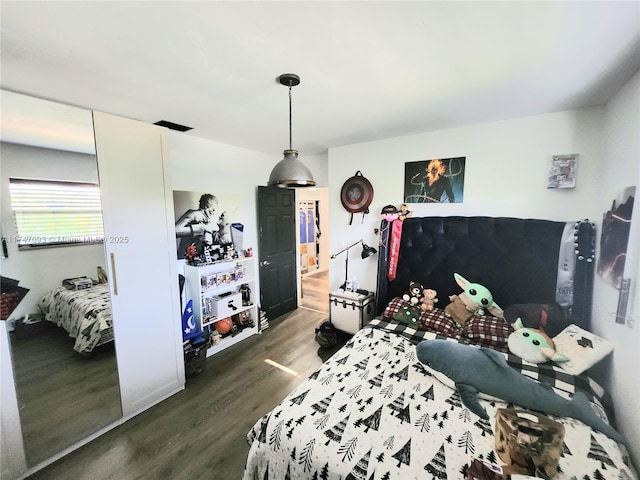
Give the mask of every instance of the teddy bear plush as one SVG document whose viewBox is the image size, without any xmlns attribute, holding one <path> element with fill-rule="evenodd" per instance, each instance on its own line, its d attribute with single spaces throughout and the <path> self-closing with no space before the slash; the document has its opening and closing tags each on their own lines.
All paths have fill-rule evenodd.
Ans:
<svg viewBox="0 0 640 480">
<path fill-rule="evenodd" d="M 406 301 L 413 305 L 417 305 L 422 302 L 424 287 L 420 283 L 412 281 L 410 282 L 408 292 L 404 293 L 402 298 Z"/>
<path fill-rule="evenodd" d="M 498 318 L 503 318 L 503 310 L 494 302 L 490 291 L 481 284 L 470 282 L 458 273 L 454 273 L 454 278 L 458 284 L 464 291 L 458 295 L 453 295 L 449 297 L 451 303 L 445 307 L 445 315 L 451 318 L 457 323 L 459 327 L 463 327 L 473 314 L 485 315 L 485 309 Z"/>
<path fill-rule="evenodd" d="M 398 213 L 398 218 L 401 220 L 406 220 L 404 219 L 409 218 L 412 216 L 412 212 L 408 209 L 408 205 L 406 204 L 402 204 Z"/>
<path fill-rule="evenodd" d="M 551 360 L 558 363 L 569 361 L 569 358 L 561 354 L 557 353 L 555 344 L 551 338 L 541 329 L 530 328 L 523 325 L 522 321 L 519 317 L 512 326 L 514 330 L 509 336 L 507 342 L 509 350 L 511 353 L 531 363 L 543 363 Z"/>
<path fill-rule="evenodd" d="M 420 307 L 423 312 L 430 311 L 434 309 L 435 305 L 438 301 L 437 297 L 437 292 L 432 289 L 423 289 L 423 296 L 421 302 L 421 307 Z"/>
</svg>

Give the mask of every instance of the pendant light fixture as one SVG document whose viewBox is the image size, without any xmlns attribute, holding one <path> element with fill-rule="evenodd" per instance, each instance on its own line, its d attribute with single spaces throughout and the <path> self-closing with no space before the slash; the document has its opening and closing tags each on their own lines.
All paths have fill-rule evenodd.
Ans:
<svg viewBox="0 0 640 480">
<path fill-rule="evenodd" d="M 292 148 L 292 122 L 291 93 L 292 87 L 300 84 L 300 78 L 297 74 L 287 73 L 280 76 L 279 81 L 282 85 L 287 86 L 289 90 L 289 149 L 284 150 L 284 158 L 276 164 L 271 173 L 268 184 L 269 186 L 286 187 L 306 187 L 315 186 L 316 184 L 310 171 L 298 158 L 298 151 Z"/>
</svg>

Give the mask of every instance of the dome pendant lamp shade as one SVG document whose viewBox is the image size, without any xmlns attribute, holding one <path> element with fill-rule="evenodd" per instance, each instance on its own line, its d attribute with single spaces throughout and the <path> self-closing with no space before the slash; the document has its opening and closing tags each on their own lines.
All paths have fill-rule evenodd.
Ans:
<svg viewBox="0 0 640 480">
<path fill-rule="evenodd" d="M 294 74 L 284 74 L 279 77 L 280 83 L 288 87 L 289 91 L 289 149 L 284 150 L 284 158 L 276 164 L 271 173 L 268 183 L 269 186 L 286 187 L 306 187 L 315 186 L 316 184 L 310 171 L 298 158 L 298 151 L 292 149 L 291 92 L 292 87 L 300 84 L 300 77 Z"/>
</svg>

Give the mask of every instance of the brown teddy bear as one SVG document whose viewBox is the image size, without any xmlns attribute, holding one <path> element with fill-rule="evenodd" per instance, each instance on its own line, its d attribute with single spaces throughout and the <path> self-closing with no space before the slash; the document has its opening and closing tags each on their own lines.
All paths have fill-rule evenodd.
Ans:
<svg viewBox="0 0 640 480">
<path fill-rule="evenodd" d="M 421 310 L 426 312 L 427 311 L 431 311 L 434 309 L 435 305 L 438 301 L 437 297 L 437 292 L 432 289 L 423 289 L 423 296 L 421 302 Z"/>
</svg>

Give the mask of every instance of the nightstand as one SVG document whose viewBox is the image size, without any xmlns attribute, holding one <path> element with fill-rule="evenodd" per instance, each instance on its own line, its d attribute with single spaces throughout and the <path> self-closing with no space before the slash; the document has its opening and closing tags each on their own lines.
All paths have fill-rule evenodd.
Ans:
<svg viewBox="0 0 640 480">
<path fill-rule="evenodd" d="M 337 290 L 329 293 L 330 309 L 330 320 L 337 329 L 347 333 L 354 334 L 370 321 L 375 316 L 374 294 L 371 292 L 365 295 L 354 292 Z"/>
</svg>

